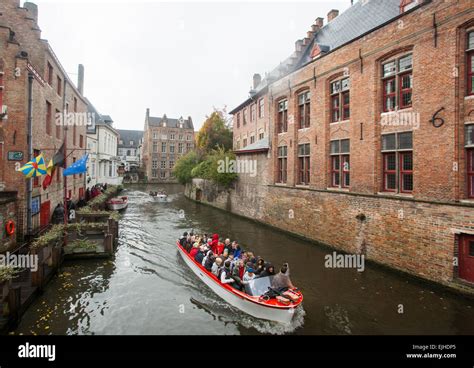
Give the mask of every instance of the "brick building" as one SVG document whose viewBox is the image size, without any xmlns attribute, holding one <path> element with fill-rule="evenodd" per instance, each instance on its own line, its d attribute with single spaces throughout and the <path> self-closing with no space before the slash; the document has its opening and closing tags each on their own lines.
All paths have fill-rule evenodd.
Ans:
<svg viewBox="0 0 474 368">
<path fill-rule="evenodd" d="M 257 89 L 258 101 L 263 98 L 265 115 L 268 120 L 268 163 L 259 169 L 262 184 L 256 187 L 244 174 L 236 185 L 236 193 L 248 193 L 250 185 L 254 193 L 249 203 L 236 194 L 234 211 L 351 253 L 362 253 L 372 260 L 426 279 L 457 287 L 474 284 L 474 8 L 469 0 L 456 1 L 360 0 L 341 14 L 336 10 L 330 11 L 326 26 L 319 17 L 305 37 L 297 42 L 294 54 L 264 78 Z M 251 98 L 233 110 L 234 147 L 241 159 L 251 158 L 255 147 L 242 144 L 244 138 L 255 132 L 255 121 L 243 123 L 242 116 L 248 114 Z"/>
<path fill-rule="evenodd" d="M 47 41 L 42 39 L 38 23 L 38 9 L 35 4 L 27 2 L 21 8 L 19 0 L 2 0 L 0 7 L 0 104 L 4 113 L 0 122 L 0 191 L 17 191 L 18 201 L 18 222 L 17 227 L 20 233 L 25 232 L 26 218 L 27 181 L 21 173 L 16 171 L 18 167 L 30 160 L 28 149 L 28 102 L 31 97 L 32 147 L 34 156 L 42 152 L 48 162 L 61 146 L 67 133 L 67 165 L 84 155 L 86 125 L 69 125 L 63 123 L 69 120 L 60 117 L 75 117 L 70 122 L 77 124 L 77 116 L 85 116 L 88 107 L 82 93 L 83 79 L 78 87 L 71 81 Z M 52 211 L 58 203 L 63 202 L 64 188 L 62 169 L 58 169 L 51 185 L 44 191 L 41 185 L 44 176 L 33 180 L 32 202 L 33 218 L 33 231 L 49 223 Z M 84 175 L 68 176 L 67 195 L 76 201 L 84 190 Z M 29 92 L 29 79 L 31 82 L 31 96 Z"/>
<path fill-rule="evenodd" d="M 182 117 L 178 119 L 168 118 L 165 113 L 162 118 L 150 116 L 150 112 L 147 108 L 145 123 L 143 142 L 143 159 L 142 163 L 145 169 L 146 175 L 148 182 L 177 182 L 172 173 L 175 162 L 183 155 L 195 149 L 194 128 L 191 116 L 184 120 Z"/>
</svg>

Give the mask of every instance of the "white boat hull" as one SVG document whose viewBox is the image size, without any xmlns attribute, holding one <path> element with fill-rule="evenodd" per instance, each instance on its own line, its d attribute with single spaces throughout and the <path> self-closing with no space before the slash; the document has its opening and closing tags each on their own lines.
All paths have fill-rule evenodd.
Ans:
<svg viewBox="0 0 474 368">
<path fill-rule="evenodd" d="M 107 205 L 110 210 L 117 211 L 125 209 L 128 205 L 128 203 L 120 204 L 109 204 L 111 203 L 107 204 Z"/>
<path fill-rule="evenodd" d="M 162 202 L 166 202 L 167 200 L 167 195 L 158 195 L 153 197 L 155 201 Z"/>
<path fill-rule="evenodd" d="M 201 280 L 213 291 L 226 302 L 248 314 L 257 318 L 274 321 L 287 324 L 291 323 L 294 315 L 295 309 L 294 307 L 282 308 L 274 308 L 266 306 L 250 301 L 235 294 L 222 287 L 221 284 L 208 276 L 192 261 L 182 248 L 178 247 L 178 249 L 184 261 Z"/>
</svg>

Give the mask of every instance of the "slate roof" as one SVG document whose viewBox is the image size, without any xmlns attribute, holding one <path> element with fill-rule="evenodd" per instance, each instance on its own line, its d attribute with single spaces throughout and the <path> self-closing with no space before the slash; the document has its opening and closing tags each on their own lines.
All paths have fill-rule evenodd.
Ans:
<svg viewBox="0 0 474 368">
<path fill-rule="evenodd" d="M 400 15 L 400 0 L 360 0 L 357 2 L 324 26 L 317 32 L 313 40 L 305 47 L 303 52 L 299 59 L 295 61 L 295 54 L 291 55 L 265 76 L 253 92 L 257 95 L 262 92 L 273 82 L 294 71 L 311 61 L 311 52 L 315 44 L 319 45 L 321 50 L 326 53 L 354 40 Z M 253 100 L 249 98 L 244 102 L 230 112 L 231 115 Z"/>
<path fill-rule="evenodd" d="M 269 139 L 268 137 L 264 137 L 264 138 L 260 140 L 241 149 L 233 151 L 237 154 L 242 154 L 251 151 L 267 151 L 269 148 Z"/>
<path fill-rule="evenodd" d="M 181 118 L 177 119 L 173 118 L 169 118 L 165 115 L 162 117 L 151 117 L 151 115 L 148 119 L 148 125 L 151 126 L 161 126 L 162 123 L 166 121 L 166 127 L 173 128 L 179 128 L 179 122 Z M 184 125 L 183 124 L 183 129 L 194 129 L 193 123 L 191 118 L 187 118 L 189 119 L 183 119 Z"/>
<path fill-rule="evenodd" d="M 310 54 L 312 49 L 315 44 L 328 46 L 331 51 L 355 39 L 400 15 L 400 0 L 360 0 L 323 27 L 316 34 L 310 47 L 307 48 L 303 57 L 300 62 L 301 66 L 312 60 Z"/>
<path fill-rule="evenodd" d="M 110 129 L 115 130 L 112 125 L 113 121 L 113 119 L 108 115 L 104 115 L 100 114 L 93 104 L 86 98 L 85 99 L 87 103 L 87 107 L 88 113 L 93 113 L 95 117 L 95 126 L 100 125 L 105 125 L 109 126 Z M 95 128 L 93 127 L 89 127 L 88 125 L 87 129 L 87 133 L 95 133 Z"/>
<path fill-rule="evenodd" d="M 118 131 L 120 135 L 120 139 L 125 143 L 121 144 L 120 145 L 120 140 L 119 143 L 118 148 L 136 148 L 138 147 L 140 142 L 143 137 L 144 132 L 143 131 L 135 130 L 124 130 L 118 129 Z M 130 145 L 130 141 L 134 141 L 134 146 Z"/>
</svg>

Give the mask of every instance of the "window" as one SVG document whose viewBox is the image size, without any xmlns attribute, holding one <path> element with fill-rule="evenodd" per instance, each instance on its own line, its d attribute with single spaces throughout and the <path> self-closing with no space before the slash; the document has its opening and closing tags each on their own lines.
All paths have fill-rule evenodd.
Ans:
<svg viewBox="0 0 474 368">
<path fill-rule="evenodd" d="M 175 145 L 171 143 L 169 149 L 170 147 L 170 153 L 174 154 L 175 152 Z"/>
<path fill-rule="evenodd" d="M 160 165 L 161 169 L 166 169 L 166 161 L 161 161 L 161 167 Z"/>
<path fill-rule="evenodd" d="M 250 144 L 256 143 L 255 142 L 255 136 L 251 136 L 250 139 Z"/>
<path fill-rule="evenodd" d="M 130 146 L 134 146 L 134 142 L 132 139 L 130 142 Z"/>
<path fill-rule="evenodd" d="M 51 135 L 52 113 L 52 105 L 47 100 L 46 105 L 46 133 L 49 135 Z"/>
<path fill-rule="evenodd" d="M 159 133 L 155 132 L 153 134 L 153 139 L 158 139 L 158 134 Z"/>
<path fill-rule="evenodd" d="M 250 121 L 252 121 L 252 122 L 256 120 L 256 103 L 255 103 L 253 104 L 252 104 L 250 108 L 250 112 L 251 116 L 250 117 Z"/>
<path fill-rule="evenodd" d="M 262 132 L 260 133 L 259 134 L 259 140 L 265 139 L 264 138 L 264 133 Z"/>
<path fill-rule="evenodd" d="M 48 62 L 47 65 L 47 81 L 50 86 L 54 85 L 53 84 L 53 69 L 52 65 Z"/>
<path fill-rule="evenodd" d="M 382 65 L 383 93 L 383 111 L 386 112 L 392 111 L 397 109 L 404 109 L 412 106 L 412 93 L 413 83 L 412 70 L 413 66 L 411 53 L 398 59 L 387 62 Z"/>
<path fill-rule="evenodd" d="M 78 110 L 78 101 L 76 97 L 74 97 L 73 102 L 74 113 L 75 112 L 79 111 Z"/>
<path fill-rule="evenodd" d="M 244 149 L 247 145 L 247 138 L 244 138 L 243 141 L 243 147 Z"/>
<path fill-rule="evenodd" d="M 152 169 L 152 178 L 157 178 L 158 176 L 158 170 L 154 169 Z"/>
<path fill-rule="evenodd" d="M 187 141 L 191 141 L 191 135 L 187 135 Z"/>
<path fill-rule="evenodd" d="M 166 153 L 166 143 L 163 142 L 162 144 L 161 151 L 162 153 Z"/>
<path fill-rule="evenodd" d="M 183 143 L 179 143 L 178 146 L 178 153 L 181 154 L 183 153 L 184 145 Z"/>
<path fill-rule="evenodd" d="M 331 122 L 337 122 L 347 120 L 350 118 L 350 83 L 349 78 L 345 78 L 331 83 L 330 88 L 331 118 Z"/>
<path fill-rule="evenodd" d="M 277 119 L 278 125 L 278 133 L 282 133 L 287 132 L 288 128 L 288 103 L 287 99 L 282 101 L 278 102 L 278 121 Z"/>
<path fill-rule="evenodd" d="M 181 141 L 184 140 L 184 137 L 181 133 L 179 136 L 179 140 Z"/>
<path fill-rule="evenodd" d="M 277 182 L 280 183 L 286 183 L 287 181 L 287 146 L 280 146 L 282 147 L 278 147 L 278 175 Z"/>
<path fill-rule="evenodd" d="M 84 137 L 83 135 L 79 135 L 79 147 L 82 148 L 84 147 Z"/>
<path fill-rule="evenodd" d="M 299 184 L 304 185 L 309 185 L 310 181 L 310 143 L 298 145 L 298 158 Z"/>
<path fill-rule="evenodd" d="M 345 139 L 343 140 L 337 140 L 331 141 L 330 145 L 331 167 L 331 186 L 341 188 L 350 188 L 350 139 Z"/>
<path fill-rule="evenodd" d="M 169 161 L 169 168 L 172 169 L 173 169 L 174 165 L 174 161 Z"/>
<path fill-rule="evenodd" d="M 160 177 L 161 179 L 165 179 L 166 177 L 166 172 L 165 171 L 161 171 L 160 173 Z"/>
<path fill-rule="evenodd" d="M 413 139 L 412 132 L 406 132 L 404 133 L 396 133 L 384 135 L 382 137 L 383 172 L 383 190 L 391 192 L 412 193 L 414 185 L 413 176 Z"/>
<path fill-rule="evenodd" d="M 467 64 L 466 62 L 467 70 L 467 95 L 474 95 L 474 31 L 472 31 L 467 34 Z"/>
<path fill-rule="evenodd" d="M 57 93 L 60 97 L 61 96 L 62 88 L 62 81 L 60 77 L 58 75 L 57 77 Z"/>
<path fill-rule="evenodd" d="M 157 153 L 158 151 L 158 142 L 153 142 L 153 153 Z"/>
<path fill-rule="evenodd" d="M 240 128 L 240 113 L 241 112 L 237 113 L 236 118 L 237 128 Z"/>
<path fill-rule="evenodd" d="M 244 108 L 243 113 L 243 125 L 246 125 L 247 123 L 247 108 Z"/>
<path fill-rule="evenodd" d="M 310 93 L 311 92 L 307 91 L 298 96 L 298 113 L 299 129 L 307 128 L 310 127 Z"/>
<path fill-rule="evenodd" d="M 60 112 L 57 108 L 55 111 L 55 129 L 56 137 L 57 139 L 61 139 L 61 125 L 60 123 L 61 119 L 59 119 L 60 113 Z"/>
<path fill-rule="evenodd" d="M 259 118 L 263 118 L 264 116 L 264 98 L 260 98 L 262 99 L 259 99 L 258 104 L 259 108 L 258 106 L 258 116 Z"/>
<path fill-rule="evenodd" d="M 466 158 L 467 174 L 467 189 L 469 198 L 474 198 L 474 124 L 470 124 L 465 126 L 465 142 L 466 152 L 467 160 Z"/>
<path fill-rule="evenodd" d="M 187 143 L 187 152 L 191 151 L 192 149 L 192 144 L 191 143 Z"/>
<path fill-rule="evenodd" d="M 172 133 L 170 135 L 170 140 L 175 140 L 175 135 L 176 134 Z"/>
</svg>

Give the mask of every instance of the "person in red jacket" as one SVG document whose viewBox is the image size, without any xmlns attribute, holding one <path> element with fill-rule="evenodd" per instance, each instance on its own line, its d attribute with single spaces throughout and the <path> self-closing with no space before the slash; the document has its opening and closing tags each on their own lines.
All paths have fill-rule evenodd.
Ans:
<svg viewBox="0 0 474 368">
<path fill-rule="evenodd" d="M 217 249 L 219 242 L 219 238 L 218 234 L 213 234 L 212 236 L 211 249 L 214 254 L 219 254 L 217 253 Z"/>
<path fill-rule="evenodd" d="M 224 243 L 218 242 L 217 249 L 217 253 L 218 255 L 222 255 L 225 248 L 225 247 Z"/>
<path fill-rule="evenodd" d="M 192 249 L 191 250 L 189 254 L 191 257 L 191 258 L 195 259 L 194 258 L 198 252 L 199 250 L 199 244 L 196 242 L 195 242 Z"/>
</svg>

